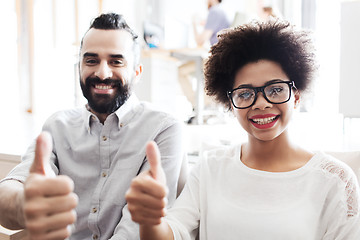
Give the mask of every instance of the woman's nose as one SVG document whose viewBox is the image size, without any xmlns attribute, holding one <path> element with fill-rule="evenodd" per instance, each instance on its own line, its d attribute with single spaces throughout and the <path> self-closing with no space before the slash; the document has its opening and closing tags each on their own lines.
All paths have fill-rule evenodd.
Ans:
<svg viewBox="0 0 360 240">
<path fill-rule="evenodd" d="M 272 107 L 272 104 L 269 102 L 267 100 L 264 96 L 262 92 L 259 92 L 258 91 L 256 100 L 253 106 L 252 105 L 252 109 L 257 109 L 264 110 L 264 109 Z"/>
</svg>

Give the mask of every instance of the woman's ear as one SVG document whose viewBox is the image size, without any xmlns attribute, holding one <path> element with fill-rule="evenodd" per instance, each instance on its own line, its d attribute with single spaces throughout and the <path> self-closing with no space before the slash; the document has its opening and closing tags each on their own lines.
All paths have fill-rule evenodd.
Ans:
<svg viewBox="0 0 360 240">
<path fill-rule="evenodd" d="M 294 100 L 295 98 L 294 102 L 295 100 L 294 105 L 294 109 L 296 109 L 300 104 L 301 96 L 299 91 L 297 90 L 295 90 L 294 93 Z"/>
</svg>

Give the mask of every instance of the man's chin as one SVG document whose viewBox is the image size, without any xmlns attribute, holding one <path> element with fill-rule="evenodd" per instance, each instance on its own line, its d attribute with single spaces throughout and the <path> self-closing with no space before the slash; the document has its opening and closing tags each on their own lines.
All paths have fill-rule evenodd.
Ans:
<svg viewBox="0 0 360 240">
<path fill-rule="evenodd" d="M 104 114 L 110 114 L 116 111 L 117 110 L 127 101 L 128 97 L 123 96 L 119 97 L 120 96 L 111 99 L 109 98 L 96 98 L 88 99 L 88 104 L 91 109 L 97 113 Z"/>
<path fill-rule="evenodd" d="M 111 94 L 103 94 L 95 93 L 91 87 L 90 86 L 86 87 L 81 81 L 81 86 L 83 93 L 84 97 L 88 100 L 88 105 L 92 111 L 93 111 L 100 114 L 110 114 L 114 112 L 120 108 L 127 100 L 130 96 L 129 91 L 130 93 L 130 88 L 127 86 L 121 87 L 117 87 L 116 91 L 115 91 Z"/>
</svg>

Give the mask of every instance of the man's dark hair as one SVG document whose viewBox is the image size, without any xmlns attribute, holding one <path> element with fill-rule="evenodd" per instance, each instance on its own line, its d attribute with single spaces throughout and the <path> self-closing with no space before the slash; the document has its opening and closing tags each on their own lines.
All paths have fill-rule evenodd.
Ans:
<svg viewBox="0 0 360 240">
<path fill-rule="evenodd" d="M 134 46 L 135 64 L 139 63 L 140 55 L 140 49 L 138 41 L 138 35 L 129 27 L 124 18 L 122 15 L 115 13 L 105 13 L 107 14 L 102 14 L 92 20 L 91 24 L 88 30 L 92 28 L 96 29 L 109 30 L 124 30 L 130 33 L 134 42 Z M 83 38 L 81 42 L 80 48 L 81 50 L 83 43 Z"/>
<path fill-rule="evenodd" d="M 302 30 L 296 30 L 288 22 L 280 20 L 270 20 L 266 22 L 255 21 L 248 24 L 242 25 L 230 30 L 225 31 L 219 35 L 219 42 L 213 46 L 210 51 L 211 55 L 205 64 L 205 87 L 206 93 L 214 98 L 228 109 L 232 109 L 230 103 L 227 97 L 227 91 L 232 90 L 236 74 L 245 64 L 256 62 L 260 60 L 268 60 L 273 61 L 279 64 L 290 80 L 294 81 L 297 89 L 301 92 L 307 89 L 316 71 L 315 57 L 313 51 L 313 47 L 309 32 Z"/>
</svg>

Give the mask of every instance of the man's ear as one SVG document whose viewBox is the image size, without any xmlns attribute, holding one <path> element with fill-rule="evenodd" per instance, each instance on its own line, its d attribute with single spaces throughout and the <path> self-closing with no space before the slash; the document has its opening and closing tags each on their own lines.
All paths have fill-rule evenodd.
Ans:
<svg viewBox="0 0 360 240">
<path fill-rule="evenodd" d="M 137 83 L 140 79 L 142 74 L 143 68 L 142 64 L 138 64 L 135 68 L 135 82 Z"/>
<path fill-rule="evenodd" d="M 300 104 L 301 96 L 299 91 L 297 90 L 295 90 L 294 93 L 294 100 L 295 98 L 294 103 L 294 108 L 296 109 Z"/>
</svg>

